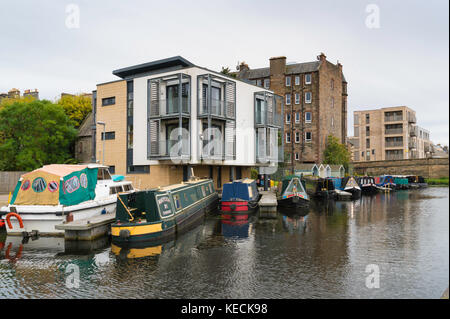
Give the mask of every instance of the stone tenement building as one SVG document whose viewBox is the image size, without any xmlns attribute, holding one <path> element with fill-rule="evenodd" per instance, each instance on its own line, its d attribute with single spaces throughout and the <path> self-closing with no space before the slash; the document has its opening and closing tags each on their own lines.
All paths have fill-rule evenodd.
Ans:
<svg viewBox="0 0 450 319">
<path fill-rule="evenodd" d="M 353 158 L 355 162 L 366 161 L 393 160 L 426 158 L 431 156 L 432 150 L 432 144 L 430 140 L 430 132 L 416 125 L 416 115 L 415 111 L 405 106 L 398 106 L 378 109 L 374 110 L 354 111 L 354 137 L 349 138 L 353 142 L 354 154 Z"/>
<path fill-rule="evenodd" d="M 286 56 L 270 58 L 270 67 L 265 68 L 251 69 L 244 63 L 240 64 L 237 78 L 249 81 L 253 84 L 272 90 L 276 94 L 284 97 L 284 138 L 285 162 L 298 166 L 301 163 L 318 163 L 322 162 L 327 136 L 331 134 L 338 138 L 342 144 L 346 144 L 347 128 L 347 83 L 342 71 L 341 63 L 334 64 L 326 60 L 326 55 L 322 53 L 317 57 L 317 61 L 291 64 L 286 62 Z"/>
</svg>

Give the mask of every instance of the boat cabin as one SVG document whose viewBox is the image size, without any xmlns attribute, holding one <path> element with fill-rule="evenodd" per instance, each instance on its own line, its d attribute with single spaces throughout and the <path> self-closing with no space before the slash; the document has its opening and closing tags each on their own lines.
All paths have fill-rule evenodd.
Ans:
<svg viewBox="0 0 450 319">
<path fill-rule="evenodd" d="M 250 201 L 254 201 L 258 200 L 259 194 L 255 180 L 249 179 L 242 180 L 236 180 L 232 182 L 224 184 L 222 192 L 222 201 L 230 201 L 239 200 Z"/>
</svg>

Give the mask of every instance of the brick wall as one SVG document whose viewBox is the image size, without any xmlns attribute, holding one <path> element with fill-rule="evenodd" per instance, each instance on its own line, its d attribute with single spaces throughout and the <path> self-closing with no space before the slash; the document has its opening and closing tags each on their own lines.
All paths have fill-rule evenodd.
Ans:
<svg viewBox="0 0 450 319">
<path fill-rule="evenodd" d="M 429 159 L 409 159 L 403 160 L 381 161 L 358 162 L 353 164 L 353 170 L 354 174 L 363 175 L 381 175 L 385 174 L 396 175 L 420 175 L 426 178 L 432 178 L 449 177 L 449 158 L 431 158 Z"/>
</svg>

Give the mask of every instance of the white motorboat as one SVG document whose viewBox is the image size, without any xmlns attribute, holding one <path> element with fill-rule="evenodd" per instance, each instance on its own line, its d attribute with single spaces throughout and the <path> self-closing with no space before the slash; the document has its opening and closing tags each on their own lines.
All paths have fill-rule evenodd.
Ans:
<svg viewBox="0 0 450 319">
<path fill-rule="evenodd" d="M 96 164 L 77 165 L 51 164 L 22 175 L 17 184 L 9 204 L 0 209 L 0 217 L 6 221 L 6 229 L 9 235 L 38 234 L 44 236 L 64 236 L 64 230 L 58 230 L 54 227 L 61 223 L 84 219 L 103 214 L 115 214 L 116 208 L 117 194 L 125 192 L 135 192 L 131 182 L 123 180 L 123 178 L 113 179 L 110 174 L 107 166 Z"/>
</svg>

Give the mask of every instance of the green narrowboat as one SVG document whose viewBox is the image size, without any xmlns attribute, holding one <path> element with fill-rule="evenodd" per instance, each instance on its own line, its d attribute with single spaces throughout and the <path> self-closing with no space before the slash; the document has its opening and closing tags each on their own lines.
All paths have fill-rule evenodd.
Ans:
<svg viewBox="0 0 450 319">
<path fill-rule="evenodd" d="M 112 243 L 125 244 L 146 241 L 162 241 L 171 239 L 178 233 L 188 229 L 192 225 L 207 212 L 216 210 L 218 206 L 218 195 L 214 188 L 212 179 L 202 179 L 204 180 L 191 181 L 180 184 L 172 185 L 156 189 L 145 190 L 127 194 L 119 194 L 117 199 L 116 220 L 111 226 Z"/>
</svg>

